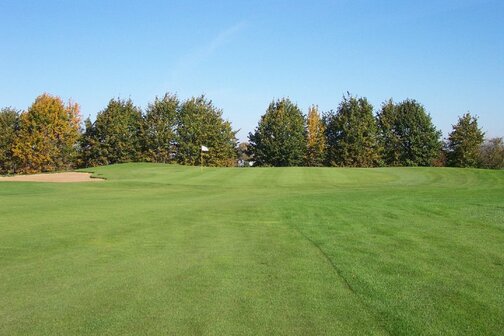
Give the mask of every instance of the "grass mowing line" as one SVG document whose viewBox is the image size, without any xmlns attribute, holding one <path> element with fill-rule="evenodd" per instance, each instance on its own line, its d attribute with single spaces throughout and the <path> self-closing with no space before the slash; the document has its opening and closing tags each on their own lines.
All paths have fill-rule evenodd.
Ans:
<svg viewBox="0 0 504 336">
<path fill-rule="evenodd" d="M 336 264 L 317 243 L 305 234 L 295 226 L 290 225 L 288 226 L 292 228 L 297 232 L 314 247 L 315 247 L 332 269 L 337 276 L 341 279 L 347 290 L 351 292 L 353 296 L 357 299 L 361 306 L 365 308 L 365 310 L 369 312 L 369 315 L 373 317 L 378 326 L 388 335 L 392 335 L 383 322 L 379 317 L 361 298 L 356 292 L 350 283 Z"/>
</svg>

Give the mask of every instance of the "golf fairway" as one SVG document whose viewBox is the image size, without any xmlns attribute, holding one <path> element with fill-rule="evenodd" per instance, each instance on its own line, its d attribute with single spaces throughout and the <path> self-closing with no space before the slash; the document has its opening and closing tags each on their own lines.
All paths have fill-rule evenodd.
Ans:
<svg viewBox="0 0 504 336">
<path fill-rule="evenodd" d="M 101 183 L 66 183 L 0 182 L 0 335 L 499 335 L 504 329 L 504 171 L 438 168 L 389 168 L 367 169 L 333 168 L 206 168 L 156 164 L 124 164 L 83 170 L 107 180 Z"/>
</svg>

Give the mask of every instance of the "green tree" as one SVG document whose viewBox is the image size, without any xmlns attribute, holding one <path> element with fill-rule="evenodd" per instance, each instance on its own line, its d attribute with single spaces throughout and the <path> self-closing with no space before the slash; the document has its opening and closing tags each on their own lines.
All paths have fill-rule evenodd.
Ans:
<svg viewBox="0 0 504 336">
<path fill-rule="evenodd" d="M 14 173 L 16 168 L 15 161 L 13 154 L 13 147 L 16 140 L 19 122 L 19 116 L 20 112 L 10 107 L 0 109 L 0 174 L 5 174 Z"/>
<path fill-rule="evenodd" d="M 382 149 L 382 159 L 385 165 L 390 166 L 401 166 L 402 140 L 395 127 L 397 119 L 397 106 L 391 99 L 382 104 L 381 111 L 377 114 L 378 137 L 380 145 Z"/>
<path fill-rule="evenodd" d="M 411 166 L 431 166 L 438 157 L 441 146 L 440 138 L 441 134 L 432 123 L 431 117 L 426 112 L 423 106 L 414 100 L 408 99 L 396 105 L 391 101 L 385 103 L 377 117 L 378 120 L 379 134 L 380 141 L 383 148 L 383 160 L 386 165 Z"/>
<path fill-rule="evenodd" d="M 484 168 L 493 169 L 504 169 L 504 142 L 502 137 L 500 138 L 493 138 L 486 141 L 483 144 L 480 148 L 480 167 Z"/>
<path fill-rule="evenodd" d="M 373 113 L 373 108 L 366 98 L 357 98 L 348 94 L 340 104 L 336 113 L 330 112 L 325 116 L 327 142 L 328 146 L 328 164 L 334 166 L 369 167 L 377 166 L 380 161 L 380 149 L 377 137 L 377 128 Z"/>
<path fill-rule="evenodd" d="M 179 105 L 179 101 L 176 95 L 171 95 L 167 93 L 160 100 L 157 96 L 154 102 L 148 105 L 144 119 L 143 137 L 144 149 L 144 156 L 147 161 L 165 163 L 171 161 L 172 155 L 175 151 L 174 149 L 176 132 L 177 116 Z"/>
<path fill-rule="evenodd" d="M 306 134 L 304 117 L 300 109 L 287 98 L 284 98 L 279 100 L 271 102 L 266 112 L 262 117 L 254 133 L 249 133 L 250 147 L 250 151 L 257 166 L 298 166 L 303 164 L 306 150 Z"/>
<path fill-rule="evenodd" d="M 47 172 L 68 169 L 72 167 L 77 154 L 76 146 L 80 133 L 79 122 L 80 124 L 79 106 L 71 102 L 65 105 L 61 98 L 47 94 L 43 94 L 37 98 L 28 110 L 20 115 L 19 131 L 13 149 L 14 156 L 19 162 L 18 172 L 26 173 Z"/>
<path fill-rule="evenodd" d="M 468 112 L 461 117 L 459 117 L 457 124 L 452 126 L 453 130 L 449 135 L 447 145 L 447 162 L 449 166 L 458 167 L 478 167 L 480 156 L 480 148 L 484 140 L 484 132 L 478 127 L 477 118 L 472 116 Z"/>
<path fill-rule="evenodd" d="M 313 106 L 309 108 L 307 117 L 306 126 L 307 145 L 305 157 L 305 166 L 321 166 L 325 163 L 326 146 L 325 127 L 323 122 L 318 111 L 318 106 Z"/>
<path fill-rule="evenodd" d="M 92 124 L 88 119 L 86 122 L 86 129 L 80 144 L 81 150 L 81 161 L 83 165 L 88 166 L 103 165 L 141 160 L 142 156 L 142 150 L 141 145 L 143 121 L 141 111 L 137 106 L 136 108 L 131 100 L 111 99 L 104 110 L 98 113 L 96 120 Z"/>
<path fill-rule="evenodd" d="M 199 97 L 188 99 L 181 105 L 177 118 L 177 144 L 178 148 L 176 157 L 178 162 L 185 165 L 230 166 L 234 166 L 236 159 L 236 152 L 235 148 L 237 143 L 236 132 L 232 130 L 231 123 L 222 119 L 222 110 L 215 108 L 211 101 L 207 100 L 203 95 Z M 206 147 L 210 150 L 206 152 L 201 152 L 201 145 Z"/>
<path fill-rule="evenodd" d="M 106 153 L 104 153 L 103 148 L 100 144 L 100 137 L 98 136 L 97 129 L 88 117 L 84 122 L 85 127 L 84 132 L 79 140 L 79 157 L 77 163 L 78 167 L 93 167 L 102 165 L 106 165 L 108 163 Z"/>
</svg>

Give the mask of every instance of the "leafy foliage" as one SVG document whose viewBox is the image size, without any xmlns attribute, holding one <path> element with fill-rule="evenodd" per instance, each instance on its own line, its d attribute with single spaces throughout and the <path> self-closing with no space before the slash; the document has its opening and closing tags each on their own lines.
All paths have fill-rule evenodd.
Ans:
<svg viewBox="0 0 504 336">
<path fill-rule="evenodd" d="M 497 169 L 504 169 L 504 142 L 502 137 L 500 138 L 493 138 L 486 141 L 480 148 L 480 165 L 482 168 Z"/>
<path fill-rule="evenodd" d="M 15 162 L 12 151 L 15 140 L 17 135 L 19 120 L 19 111 L 12 108 L 7 107 L 0 110 L 0 174 L 14 173 L 16 167 Z"/>
<path fill-rule="evenodd" d="M 249 144 L 246 142 L 242 142 L 238 144 L 237 151 L 237 156 L 239 160 L 246 161 L 250 161 L 251 159 L 250 155 L 248 154 L 249 152 Z"/>
<path fill-rule="evenodd" d="M 79 124 L 80 120 L 79 111 L 79 106 L 71 101 L 66 106 L 59 97 L 52 96 L 48 94 L 43 94 L 37 98 L 28 110 L 20 115 L 20 120 L 19 131 L 13 147 L 13 153 L 19 164 L 18 172 L 27 173 L 46 172 L 69 169 L 72 166 L 77 154 L 76 147 L 76 143 L 79 137 Z"/>
<path fill-rule="evenodd" d="M 323 122 L 320 116 L 317 106 L 313 106 L 309 108 L 306 124 L 307 123 L 306 130 L 307 128 L 307 145 L 305 157 L 305 166 L 322 166 L 325 160 L 326 146 L 325 127 Z"/>
<path fill-rule="evenodd" d="M 89 117 L 84 121 L 85 129 L 79 141 L 79 156 L 77 164 L 80 167 L 93 167 L 102 165 L 106 165 L 108 161 L 101 145 L 100 144 L 100 140 L 97 129 L 93 124 Z"/>
<path fill-rule="evenodd" d="M 235 164 L 236 156 L 235 148 L 237 143 L 236 132 L 232 130 L 230 122 L 222 119 L 222 111 L 213 106 L 212 102 L 208 100 L 203 96 L 187 99 L 181 106 L 177 118 L 177 160 L 180 164 L 189 165 L 228 166 L 232 166 Z M 205 146 L 209 148 L 209 152 L 203 153 L 201 150 L 201 146 Z"/>
<path fill-rule="evenodd" d="M 378 116 L 379 136 L 381 144 L 384 147 L 383 158 L 386 165 L 397 166 L 430 166 L 437 159 L 441 145 L 440 139 L 441 133 L 436 129 L 432 123 L 431 117 L 425 111 L 424 107 L 414 100 L 408 99 L 396 105 L 391 101 L 384 104 Z"/>
<path fill-rule="evenodd" d="M 328 149 L 327 157 L 329 165 L 336 166 L 371 167 L 378 165 L 380 157 L 380 151 L 377 136 L 377 128 L 373 113 L 373 108 L 366 98 L 358 98 L 347 95 L 340 104 L 336 113 L 330 112 L 325 116 L 326 130 Z"/>
<path fill-rule="evenodd" d="M 460 167 L 477 167 L 479 162 L 480 148 L 484 140 L 484 132 L 478 127 L 477 118 L 472 116 L 468 112 L 459 118 L 457 125 L 453 125 L 453 131 L 449 134 L 447 146 L 447 162 L 449 166 Z"/>
<path fill-rule="evenodd" d="M 378 136 L 382 149 L 382 159 L 387 166 L 397 166 L 401 165 L 402 141 L 400 135 L 396 130 L 397 111 L 394 103 L 391 99 L 383 104 L 382 105 L 381 110 L 377 115 Z"/>
<path fill-rule="evenodd" d="M 93 124 L 88 119 L 86 122 L 86 129 L 81 142 L 82 160 L 83 166 L 93 166 L 135 161 L 139 161 L 142 156 L 141 140 L 142 138 L 142 117 L 141 110 L 133 105 L 131 100 L 112 99 L 104 110 L 98 113 L 96 120 Z"/>
<path fill-rule="evenodd" d="M 297 166 L 303 164 L 306 148 L 306 139 L 305 122 L 304 117 L 300 109 L 287 98 L 285 98 L 271 102 L 266 112 L 262 117 L 254 133 L 249 133 L 250 147 L 250 151 L 257 166 Z"/>
<path fill-rule="evenodd" d="M 170 162 L 175 149 L 174 149 L 176 133 L 177 115 L 179 104 L 179 100 L 175 95 L 165 94 L 161 100 L 157 96 L 154 102 L 149 105 L 144 116 L 143 143 L 144 156 L 146 161 L 164 163 Z"/>
<path fill-rule="evenodd" d="M 134 161 L 145 161 L 163 163 L 176 162 L 187 165 L 234 166 L 238 157 L 241 163 L 251 160 L 258 166 L 340 166 L 371 167 L 380 165 L 393 166 L 445 166 L 502 168 L 502 138 L 491 139 L 481 146 L 484 134 L 477 124 L 477 120 L 468 113 L 459 118 L 444 147 L 440 146 L 440 133 L 421 104 L 409 99 L 397 104 L 390 100 L 384 103 L 374 119 L 373 108 L 366 99 L 345 95 L 336 112 L 325 113 L 322 120 L 317 106 L 310 106 L 306 120 L 298 106 L 285 97 L 271 102 L 253 133 L 249 133 L 249 142 L 237 145 L 236 132 L 232 130 L 231 123 L 222 119 L 222 112 L 203 96 L 189 99 L 181 104 L 177 96 L 168 93 L 148 105 L 145 114 L 129 100 L 112 99 L 104 110 L 98 113 L 96 121 L 85 120 L 84 134 L 79 133 L 79 105 L 70 102 L 65 105 L 60 98 L 44 94 L 38 97 L 29 109 L 22 113 L 7 107 L 0 111 L 0 173 L 30 173 L 68 169 L 74 166 L 87 167 Z M 201 152 L 201 145 L 210 148 L 208 152 Z"/>
</svg>

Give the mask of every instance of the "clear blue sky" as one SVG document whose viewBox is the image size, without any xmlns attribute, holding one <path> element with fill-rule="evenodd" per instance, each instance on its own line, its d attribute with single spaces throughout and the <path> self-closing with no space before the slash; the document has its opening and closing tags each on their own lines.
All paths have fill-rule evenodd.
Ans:
<svg viewBox="0 0 504 336">
<path fill-rule="evenodd" d="M 290 97 L 305 113 L 311 104 L 317 104 L 322 111 L 336 109 L 344 92 L 367 97 L 377 111 L 382 102 L 392 97 L 396 102 L 411 97 L 423 103 L 436 125 L 446 135 L 459 116 L 468 111 L 479 116 L 480 124 L 489 136 L 504 136 L 504 1 L 464 0 L 406 1 L 347 0 L 319 1 L 132 1 L 88 0 L 46 1 L 0 0 L 0 36 L 2 48 L 0 55 L 0 107 L 10 106 L 25 110 L 40 93 L 47 92 L 80 103 L 83 117 L 94 116 L 114 97 L 129 98 L 143 108 L 158 95 L 168 92 L 177 93 L 181 99 L 205 93 L 240 132 L 239 139 L 245 140 L 273 98 Z"/>
</svg>

